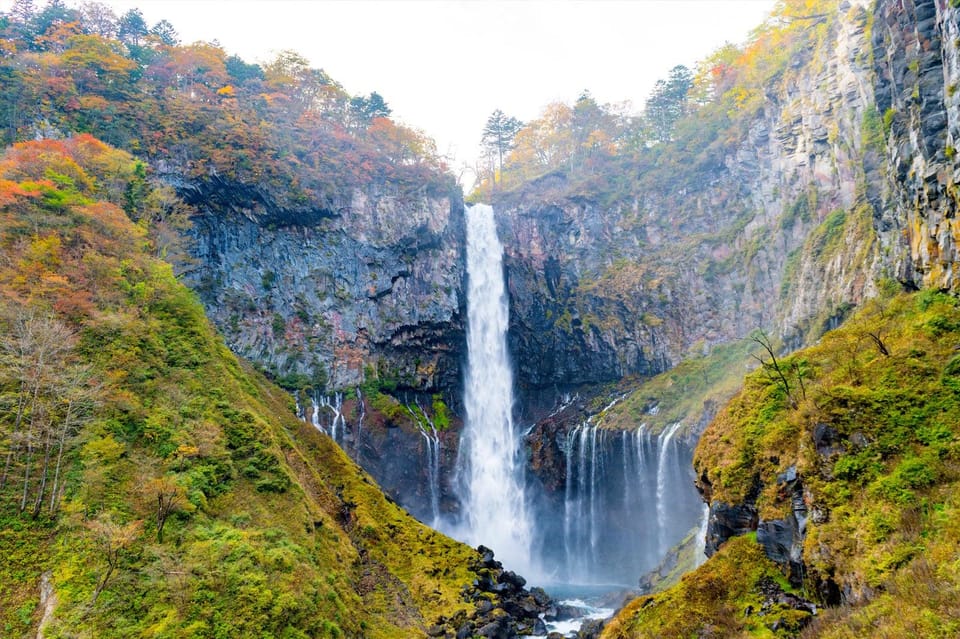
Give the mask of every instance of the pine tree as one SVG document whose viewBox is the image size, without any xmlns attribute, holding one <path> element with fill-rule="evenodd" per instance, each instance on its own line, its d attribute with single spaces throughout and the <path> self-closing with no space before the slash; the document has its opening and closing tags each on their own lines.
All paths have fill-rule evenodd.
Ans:
<svg viewBox="0 0 960 639">
<path fill-rule="evenodd" d="M 481 141 L 484 148 L 491 156 L 497 156 L 497 172 L 502 171 L 504 155 L 512 148 L 513 140 L 519 130 L 523 127 L 523 123 L 514 117 L 507 116 L 498 108 L 489 117 L 483 131 Z"/>
</svg>

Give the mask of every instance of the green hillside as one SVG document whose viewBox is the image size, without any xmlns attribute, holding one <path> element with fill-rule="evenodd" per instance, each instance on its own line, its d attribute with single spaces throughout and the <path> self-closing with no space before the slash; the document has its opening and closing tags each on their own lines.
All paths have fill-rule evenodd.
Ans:
<svg viewBox="0 0 960 639">
<path fill-rule="evenodd" d="M 768 578 L 779 580 L 786 591 L 817 603 L 844 603 L 821 611 L 803 636 L 834 637 L 947 637 L 959 633 L 960 579 L 956 564 L 958 493 L 960 486 L 960 358 L 960 309 L 955 298 L 932 291 L 871 301 L 841 328 L 826 334 L 818 344 L 777 360 L 780 374 L 767 357 L 767 365 L 747 376 L 744 389 L 722 409 L 700 440 L 694 463 L 706 496 L 716 503 L 754 506 L 761 522 L 785 520 L 796 507 L 782 477 L 795 467 L 808 517 L 803 553 L 806 570 L 791 586 L 750 537 L 730 539 L 717 555 L 669 591 L 633 602 L 605 631 L 604 637 L 693 636 L 714 627 L 723 636 L 794 636 L 810 616 L 782 606 L 762 611 L 763 588 Z M 781 616 L 788 621 L 771 630 Z"/>
<path fill-rule="evenodd" d="M 232 356 L 208 324 L 194 295 L 175 280 L 169 265 L 159 260 L 145 221 L 134 225 L 121 209 L 125 202 L 148 208 L 156 192 L 138 192 L 138 163 L 131 157 L 84 135 L 65 140 L 18 144 L 0 159 L 0 292 L 3 302 L 0 450 L 4 460 L 0 534 L 0 627 L 5 637 L 27 636 L 43 618 L 45 636 L 256 637 L 418 637 L 437 617 L 466 609 L 460 588 L 474 579 L 468 568 L 477 553 L 419 524 L 386 499 L 369 478 L 329 439 L 293 417 L 292 399 Z M 41 605 L 41 583 L 52 584 L 56 608 Z"/>
</svg>

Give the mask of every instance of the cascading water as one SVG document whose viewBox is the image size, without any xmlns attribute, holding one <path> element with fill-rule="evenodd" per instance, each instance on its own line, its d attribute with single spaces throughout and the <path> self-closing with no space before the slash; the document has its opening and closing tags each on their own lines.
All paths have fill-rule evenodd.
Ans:
<svg viewBox="0 0 960 639">
<path fill-rule="evenodd" d="M 667 497 L 671 479 L 671 466 L 667 461 L 671 452 L 671 446 L 674 436 L 681 425 L 679 421 L 666 428 L 659 439 L 659 449 L 656 480 L 656 487 L 657 505 L 656 503 L 658 552 L 660 556 L 664 555 L 672 545 L 667 528 L 668 519 L 672 505 L 667 502 Z"/>
<path fill-rule="evenodd" d="M 483 544 L 493 548 L 500 560 L 511 569 L 530 574 L 532 528 L 527 508 L 518 435 L 515 431 L 512 416 L 513 402 L 512 375 L 507 348 L 508 300 L 505 292 L 501 244 L 497 236 L 493 208 L 479 203 L 467 210 L 467 243 L 468 309 L 467 332 L 468 357 L 464 401 L 466 418 L 460 451 L 460 479 L 465 528 L 458 533 L 472 544 Z"/>
<path fill-rule="evenodd" d="M 440 499 L 440 462 L 441 442 L 436 426 L 417 401 L 416 410 L 407 403 L 406 409 L 418 427 L 424 442 L 426 457 L 427 485 L 431 515 L 430 525 L 436 527 L 441 526 Z"/>
<path fill-rule="evenodd" d="M 605 430 L 589 420 L 568 432 L 565 447 L 566 480 L 563 493 L 561 539 L 548 533 L 543 545 L 543 564 L 559 566 L 554 579 L 567 583 L 636 585 L 637 578 L 656 567 L 670 549 L 684 538 L 703 519 L 700 502 L 694 489 L 689 449 L 677 440 L 680 425 L 673 425 L 657 436 L 642 426 L 634 432 Z M 559 555 L 553 547 L 563 549 Z"/>
</svg>

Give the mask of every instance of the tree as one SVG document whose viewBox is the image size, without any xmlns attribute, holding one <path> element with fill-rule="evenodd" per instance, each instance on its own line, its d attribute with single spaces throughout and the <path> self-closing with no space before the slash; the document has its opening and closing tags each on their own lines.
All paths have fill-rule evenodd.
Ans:
<svg viewBox="0 0 960 639">
<path fill-rule="evenodd" d="M 802 398 L 806 399 L 806 391 L 804 381 L 807 372 L 804 364 L 796 359 L 787 364 L 777 359 L 774 347 L 768 335 L 764 331 L 760 330 L 750 337 L 752 341 L 762 347 L 771 360 L 767 362 L 762 356 L 752 355 L 760 364 L 769 381 L 775 384 L 783 393 L 792 408 L 797 409 L 800 400 L 794 395 L 794 391 L 789 382 L 787 375 L 791 373 L 800 388 Z"/>
<path fill-rule="evenodd" d="M 49 502 L 50 513 L 58 510 L 61 487 L 60 481 L 63 456 L 79 426 L 87 419 L 94 402 L 94 391 L 91 386 L 89 368 L 75 363 L 73 351 L 76 337 L 66 325 L 53 317 L 22 312 L 9 321 L 9 328 L 0 340 L 0 386 L 6 406 L 5 419 L 0 420 L 0 441 L 5 442 L 7 448 L 0 481 L 0 490 L 4 490 L 18 473 L 21 478 L 15 485 L 19 495 L 19 510 L 22 514 L 30 506 L 33 518 L 38 517 L 46 500 L 48 484 L 52 483 Z"/>
<path fill-rule="evenodd" d="M 140 46 L 142 38 L 148 35 L 149 31 L 142 12 L 135 8 L 128 11 L 120 17 L 118 24 L 118 38 L 127 45 Z"/>
<path fill-rule="evenodd" d="M 236 84 L 243 84 L 247 81 L 257 79 L 261 80 L 265 77 L 263 71 L 259 65 L 246 63 L 243 59 L 235 55 L 231 55 L 225 59 L 225 67 L 227 72 Z"/>
<path fill-rule="evenodd" d="M 115 523 L 109 515 L 101 515 L 86 524 L 87 528 L 93 533 L 95 541 L 100 549 L 100 556 L 105 560 L 107 565 L 97 584 L 89 605 L 90 609 L 94 606 L 99 596 L 105 588 L 126 552 L 140 535 L 144 523 L 139 519 L 126 524 Z"/>
<path fill-rule="evenodd" d="M 35 31 L 38 36 L 42 36 L 55 27 L 60 24 L 75 22 L 79 22 L 81 17 L 79 12 L 66 6 L 63 0 L 50 0 L 47 4 L 37 15 L 35 19 Z"/>
<path fill-rule="evenodd" d="M 500 109 L 496 109 L 489 117 L 483 129 L 481 140 L 482 146 L 489 155 L 497 158 L 496 173 L 502 172 L 504 156 L 509 152 L 512 147 L 514 138 L 519 130 L 523 127 L 523 123 L 514 117 L 506 116 Z"/>
<path fill-rule="evenodd" d="M 110 38 L 116 37 L 118 26 L 118 18 L 112 9 L 108 6 L 99 2 L 86 2 L 80 7 L 81 17 L 81 26 L 86 33 L 100 35 L 101 37 Z"/>
<path fill-rule="evenodd" d="M 35 33 L 34 25 L 36 17 L 36 11 L 34 5 L 33 0 L 15 0 L 15 1 L 8 14 L 9 21 L 13 27 L 13 31 L 20 40 L 28 45 L 30 44 Z"/>
<path fill-rule="evenodd" d="M 645 114 L 655 140 L 662 142 L 671 140 L 676 121 L 686 114 L 687 109 L 688 95 L 693 85 L 693 74 L 688 68 L 682 65 L 678 65 L 671 69 L 667 80 L 659 79 L 646 103 Z"/>
<path fill-rule="evenodd" d="M 183 509 L 190 502 L 186 502 L 186 494 L 182 487 L 169 477 L 165 476 L 152 479 L 144 484 L 143 491 L 149 502 L 151 500 L 156 508 L 157 532 L 157 543 L 163 543 L 163 528 L 168 518 L 172 513 Z"/>
<path fill-rule="evenodd" d="M 350 101 L 349 106 L 351 118 L 357 125 L 364 127 L 369 126 L 375 118 L 385 118 L 389 117 L 392 111 L 379 93 L 373 91 L 368 97 L 358 96 L 353 97 Z"/>
<path fill-rule="evenodd" d="M 173 25 L 168 21 L 164 19 L 155 24 L 150 31 L 151 34 L 157 36 L 164 45 L 171 46 L 176 46 L 179 42 L 179 36 Z"/>
</svg>

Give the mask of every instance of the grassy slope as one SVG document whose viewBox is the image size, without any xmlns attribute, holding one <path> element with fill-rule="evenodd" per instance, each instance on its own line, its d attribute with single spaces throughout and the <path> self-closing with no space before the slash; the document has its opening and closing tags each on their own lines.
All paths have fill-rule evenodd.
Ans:
<svg viewBox="0 0 960 639">
<path fill-rule="evenodd" d="M 42 572 L 50 571 L 58 605 L 46 636 L 243 637 L 416 637 L 440 615 L 467 608 L 459 599 L 461 586 L 472 581 L 467 567 L 475 552 L 426 528 L 387 501 L 371 479 L 328 440 L 293 417 L 289 398 L 232 356 L 209 325 L 193 295 L 175 280 L 168 265 L 151 257 L 147 230 L 130 222 L 117 205 L 135 166 L 132 158 L 86 137 L 60 143 L 29 143 L 7 152 L 0 164 L 0 238 L 0 294 L 5 318 L 32 315 L 57 318 L 76 332 L 76 345 L 64 364 L 87 362 L 97 388 L 97 402 L 68 453 L 68 480 L 59 515 L 17 516 L 12 491 L 0 492 L 0 634 L 11 637 L 32 635 L 41 617 L 39 584 Z M 92 522 L 133 531 L 132 540 L 120 548 L 118 565 L 95 604 L 89 605 L 97 583 L 107 571 L 106 554 Z M 162 477 L 179 484 L 184 499 L 167 521 L 162 544 L 157 539 L 157 517 L 149 480 Z M 9 422 L 0 423 L 0 454 L 9 450 Z M 4 390 L 10 390 L 12 377 L 4 376 Z"/>
<path fill-rule="evenodd" d="M 609 409 L 604 416 L 603 426 L 612 428 L 631 429 L 644 423 L 649 430 L 658 433 L 675 423 L 682 422 L 692 428 L 709 407 L 725 403 L 740 387 L 744 372 L 755 364 L 749 353 L 757 350 L 757 345 L 748 339 L 717 346 L 708 355 L 687 357 L 670 370 L 646 380 L 626 398 Z"/>
<path fill-rule="evenodd" d="M 773 605 L 763 616 L 742 614 L 747 610 L 760 611 L 765 598 L 756 585 L 763 580 L 777 581 L 782 588 L 786 585 L 776 566 L 764 557 L 762 550 L 752 538 L 739 538 L 730 541 L 718 554 L 694 572 L 684 575 L 677 585 L 663 593 L 638 598 L 628 604 L 605 628 L 602 637 L 613 639 L 695 637 L 724 637 L 741 636 L 776 637 L 765 625 L 779 619 L 793 627 L 808 614 L 792 610 L 781 604 Z"/>
<path fill-rule="evenodd" d="M 803 373 L 803 389 L 795 374 L 788 374 L 792 399 L 760 369 L 747 377 L 744 389 L 719 414 L 701 440 L 694 463 L 704 476 L 715 501 L 738 503 L 745 499 L 756 479 L 762 485 L 757 505 L 762 520 L 782 518 L 790 511 L 789 496 L 778 495 L 775 476 L 796 464 L 805 487 L 807 504 L 811 514 L 803 556 L 809 573 L 806 596 L 816 597 L 816 581 L 832 576 L 846 596 L 846 605 L 823 612 L 805 633 L 809 636 L 844 637 L 948 636 L 960 632 L 960 572 L 955 554 L 960 534 L 957 492 L 960 487 L 960 314 L 956 299 L 931 291 L 870 302 L 842 328 L 825 335 L 820 343 L 782 360 L 785 368 L 796 362 Z M 660 636 L 686 636 L 713 623 L 728 629 L 723 636 L 765 636 L 770 629 L 750 629 L 750 619 L 742 605 L 744 594 L 757 589 L 754 573 L 765 563 L 749 539 L 736 540 L 663 597 L 671 606 L 633 604 L 622 612 L 605 637 L 647 636 L 656 629 Z M 817 450 L 812 434 L 819 423 L 837 432 L 835 451 Z M 703 584 L 717 577 L 730 554 L 736 554 L 741 571 L 725 575 L 710 594 L 703 592 Z M 709 614 L 702 612 L 706 597 L 712 600 Z"/>
</svg>

